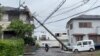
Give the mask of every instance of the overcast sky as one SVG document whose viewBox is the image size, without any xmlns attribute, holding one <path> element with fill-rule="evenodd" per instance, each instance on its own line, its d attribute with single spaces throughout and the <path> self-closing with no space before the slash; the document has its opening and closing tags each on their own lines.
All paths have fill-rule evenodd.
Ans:
<svg viewBox="0 0 100 56">
<path fill-rule="evenodd" d="M 52 31 L 66 31 L 66 25 L 67 21 L 71 18 L 67 18 L 68 17 L 75 14 L 89 9 L 96 6 L 100 5 L 100 0 L 89 0 L 90 1 L 85 4 L 84 3 L 85 2 L 87 1 L 87 0 L 67 0 L 65 4 L 52 16 L 59 14 L 61 15 L 59 15 L 57 16 L 49 19 L 46 23 L 49 22 L 64 18 L 66 18 L 68 19 L 59 22 L 48 24 L 45 25 Z M 63 0 L 25 0 L 21 0 L 21 3 L 23 3 L 23 1 L 25 1 L 25 5 L 27 5 L 30 9 L 32 13 L 37 12 L 35 14 L 38 19 L 39 19 L 42 23 L 44 19 L 58 6 Z M 19 5 L 19 0 L 0 0 L 0 2 L 2 5 L 3 6 L 18 7 Z M 100 13 L 96 13 L 100 11 L 100 8 L 93 10 L 87 13 L 83 13 L 83 14 L 87 14 L 100 15 Z M 78 8 L 68 12 L 68 10 L 69 10 L 78 6 L 82 4 L 84 4 L 84 5 L 83 5 Z M 36 30 L 39 31 L 45 30 L 41 27 Z M 66 12 L 64 14 L 60 14 L 60 13 L 64 12 Z M 36 22 L 34 23 L 37 25 L 38 25 Z M 82 1 L 83 1 L 84 1 L 83 3 Z"/>
</svg>

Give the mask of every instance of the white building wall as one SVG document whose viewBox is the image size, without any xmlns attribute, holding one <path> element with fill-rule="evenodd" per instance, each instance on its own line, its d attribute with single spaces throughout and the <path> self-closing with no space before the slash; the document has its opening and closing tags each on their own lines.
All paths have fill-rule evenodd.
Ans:
<svg viewBox="0 0 100 56">
<path fill-rule="evenodd" d="M 20 20 L 23 20 L 21 21 L 26 22 L 27 16 L 24 14 L 20 14 Z"/>
<path fill-rule="evenodd" d="M 50 40 L 46 41 L 40 41 L 36 42 L 41 46 L 39 47 L 44 47 L 46 43 L 47 45 L 48 43 L 49 47 L 53 47 L 57 46 L 58 48 L 60 46 L 58 41 Z"/>
<path fill-rule="evenodd" d="M 69 42 L 73 44 L 72 45 L 76 43 L 76 40 L 74 36 L 72 35 L 76 33 L 81 33 L 86 35 L 82 38 L 84 39 L 88 39 L 88 38 L 87 34 L 92 33 L 96 33 L 100 34 L 100 20 L 74 20 L 70 23 L 73 23 L 73 29 L 71 31 L 69 28 L 69 40 L 70 38 Z M 91 22 L 92 24 L 92 28 L 79 28 L 79 22 Z"/>
<path fill-rule="evenodd" d="M 3 20 L 4 22 L 8 21 L 8 14 L 3 14 L 2 18 L 2 22 Z"/>
<path fill-rule="evenodd" d="M 92 33 L 97 33 L 96 30 L 99 25 L 100 27 L 100 20 L 76 20 L 78 21 L 73 21 L 74 23 L 73 22 L 74 26 L 73 29 L 73 33 L 81 33 L 85 34 Z M 92 28 L 79 28 L 79 22 L 91 22 L 92 24 Z"/>
</svg>

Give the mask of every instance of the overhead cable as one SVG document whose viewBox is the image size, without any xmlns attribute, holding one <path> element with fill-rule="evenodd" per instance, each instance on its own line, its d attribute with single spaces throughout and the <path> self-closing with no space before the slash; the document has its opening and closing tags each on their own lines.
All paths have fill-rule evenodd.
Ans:
<svg viewBox="0 0 100 56">
<path fill-rule="evenodd" d="M 59 14 L 52 16 L 51 18 L 58 16 L 62 14 L 64 14 L 71 11 L 76 9 L 84 5 L 90 1 L 88 0 L 88 1 L 76 7 L 69 10 L 63 12 Z"/>
<path fill-rule="evenodd" d="M 47 24 L 53 23 L 65 20 L 68 18 L 70 18 L 74 16 L 76 16 L 83 13 L 96 9 L 100 7 L 100 5 L 95 7 L 82 12 L 77 13 L 68 17 L 58 20 L 46 23 Z"/>
</svg>

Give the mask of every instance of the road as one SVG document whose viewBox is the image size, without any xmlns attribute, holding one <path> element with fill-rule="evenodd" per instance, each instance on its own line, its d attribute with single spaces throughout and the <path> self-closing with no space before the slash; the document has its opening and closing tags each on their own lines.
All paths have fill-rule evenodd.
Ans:
<svg viewBox="0 0 100 56">
<path fill-rule="evenodd" d="M 35 55 L 33 56 L 72 56 L 72 54 L 68 54 L 68 53 L 61 52 L 60 48 L 50 48 L 48 52 L 45 52 L 44 48 L 39 48 L 41 49 L 37 50 Z"/>
<path fill-rule="evenodd" d="M 27 55 L 23 55 L 26 56 L 100 56 L 100 51 L 90 52 L 84 52 L 74 53 L 66 51 L 59 50 L 61 49 L 59 48 L 49 48 L 51 49 L 47 52 L 45 52 L 44 48 L 42 48 L 38 49 L 35 53 L 36 54 L 33 54 L 29 55 L 31 54 Z M 34 53 L 34 52 L 33 51 L 33 53 Z"/>
</svg>

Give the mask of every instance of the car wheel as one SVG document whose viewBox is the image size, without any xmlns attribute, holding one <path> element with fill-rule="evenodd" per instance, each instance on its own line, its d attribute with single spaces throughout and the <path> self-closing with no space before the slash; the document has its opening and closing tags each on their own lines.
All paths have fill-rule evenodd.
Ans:
<svg viewBox="0 0 100 56">
<path fill-rule="evenodd" d="M 75 49 L 74 52 L 77 53 L 79 52 L 78 49 Z"/>
<path fill-rule="evenodd" d="M 95 50 L 92 48 L 90 48 L 90 51 L 93 52 Z"/>
</svg>

